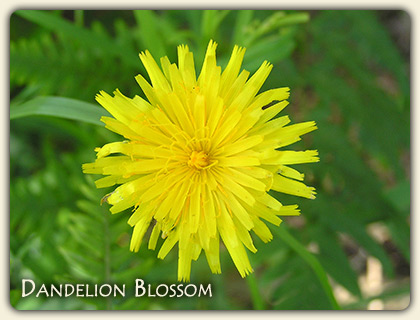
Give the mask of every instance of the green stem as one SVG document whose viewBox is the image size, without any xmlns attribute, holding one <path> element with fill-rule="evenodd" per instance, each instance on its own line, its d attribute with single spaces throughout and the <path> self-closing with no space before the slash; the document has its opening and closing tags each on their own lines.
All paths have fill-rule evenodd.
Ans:
<svg viewBox="0 0 420 320">
<path fill-rule="evenodd" d="M 111 273 L 110 244 L 109 235 L 110 237 L 109 218 L 110 220 L 109 214 L 105 214 L 103 220 L 104 218 L 104 236 L 105 234 L 104 241 L 104 273 L 105 283 L 110 283 L 111 279 Z M 106 299 L 106 306 L 107 310 L 112 310 L 112 301 L 109 296 Z"/>
<path fill-rule="evenodd" d="M 253 305 L 255 310 L 265 310 L 265 307 L 263 299 L 258 288 L 257 282 L 254 274 L 252 273 L 246 277 L 246 280 L 251 294 Z"/>
<path fill-rule="evenodd" d="M 276 229 L 278 235 L 284 242 L 288 244 L 290 248 L 294 250 L 313 270 L 318 278 L 334 310 L 339 310 L 341 309 L 336 300 L 324 269 L 316 257 L 313 255 L 297 240 L 283 227 Z"/>
</svg>

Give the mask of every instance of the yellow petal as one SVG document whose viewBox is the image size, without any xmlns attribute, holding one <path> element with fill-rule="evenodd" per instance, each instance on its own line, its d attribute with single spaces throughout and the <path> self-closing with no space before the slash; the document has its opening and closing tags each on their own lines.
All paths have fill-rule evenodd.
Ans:
<svg viewBox="0 0 420 320">
<path fill-rule="evenodd" d="M 319 162 L 318 154 L 317 150 L 308 150 L 306 151 L 274 151 L 274 156 L 267 159 L 261 161 L 262 164 L 273 165 L 283 165 L 298 164 L 315 162 Z"/>
<path fill-rule="evenodd" d="M 166 92 L 170 91 L 170 86 L 167 80 L 161 70 L 152 56 L 148 50 L 144 51 L 146 52 L 143 52 L 139 55 L 142 62 L 146 69 L 151 81 L 152 85 L 154 88 L 158 88 Z"/>
<path fill-rule="evenodd" d="M 311 199 L 315 199 L 315 188 L 306 186 L 306 185 L 300 182 L 283 177 L 277 174 L 274 178 L 272 189 L 276 191 L 288 194 L 294 195 Z"/>
<path fill-rule="evenodd" d="M 219 244 L 219 237 L 218 235 L 215 237 L 211 237 L 209 243 L 209 249 L 204 251 L 210 268 L 212 272 L 212 273 L 219 274 L 221 273 L 219 250 L 220 245 Z"/>
<path fill-rule="evenodd" d="M 191 88 L 196 86 L 196 76 L 194 64 L 193 54 L 189 51 L 188 46 L 184 45 L 180 45 L 179 47 L 178 45 L 178 64 L 184 83 L 187 88 Z"/>
</svg>

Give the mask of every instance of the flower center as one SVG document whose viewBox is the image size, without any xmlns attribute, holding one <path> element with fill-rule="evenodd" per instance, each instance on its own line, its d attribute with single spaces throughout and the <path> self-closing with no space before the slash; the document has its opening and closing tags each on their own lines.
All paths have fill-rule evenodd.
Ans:
<svg viewBox="0 0 420 320">
<path fill-rule="evenodd" d="M 195 168 L 200 170 L 203 169 L 209 165 L 208 155 L 204 152 L 202 151 L 196 152 L 198 151 L 193 151 L 190 156 L 188 163 L 189 166 L 191 167 L 195 167 Z"/>
</svg>

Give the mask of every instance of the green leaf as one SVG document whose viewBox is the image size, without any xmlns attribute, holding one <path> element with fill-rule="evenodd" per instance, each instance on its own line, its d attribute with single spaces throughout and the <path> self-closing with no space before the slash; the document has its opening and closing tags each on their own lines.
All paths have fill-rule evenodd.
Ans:
<svg viewBox="0 0 420 320">
<path fill-rule="evenodd" d="M 138 37 L 143 47 L 143 50 L 147 49 L 151 52 L 155 59 L 158 59 L 162 57 L 167 55 L 165 49 L 164 40 L 159 32 L 159 22 L 158 18 L 154 12 L 150 10 L 135 10 L 134 14 L 138 27 L 137 31 Z"/>
<path fill-rule="evenodd" d="M 18 105 L 12 105 L 10 109 L 10 119 L 15 119 L 30 116 L 38 115 L 51 116 L 75 120 L 98 125 L 104 125 L 100 121 L 101 116 L 109 116 L 109 113 L 104 109 L 98 106 L 85 102 L 73 99 L 61 97 L 38 97 Z"/>
<path fill-rule="evenodd" d="M 324 209 L 320 216 L 322 224 L 330 226 L 333 230 L 344 232 L 351 236 L 356 242 L 379 260 L 381 261 L 385 273 L 390 277 L 394 276 L 394 272 L 391 260 L 390 259 L 380 244 L 370 237 L 366 231 L 365 226 L 351 216 L 351 209 L 347 211 L 347 209 L 336 211 L 333 207 L 329 206 L 327 201 L 321 194 L 316 198 L 319 204 L 323 202 Z"/>
<path fill-rule="evenodd" d="M 409 212 L 410 208 L 410 192 L 411 188 L 409 180 L 403 180 L 391 189 L 385 192 L 385 197 L 395 209 L 402 213 Z"/>
<path fill-rule="evenodd" d="M 251 22 L 254 12 L 253 10 L 240 10 L 237 15 L 235 25 L 233 39 L 234 44 L 241 46 L 244 46 L 246 43 L 246 32 L 247 28 Z"/>
<path fill-rule="evenodd" d="M 23 87 L 28 86 L 34 88 L 18 99 L 24 101 L 39 95 L 64 96 L 86 101 L 90 101 L 96 92 L 100 90 L 110 91 L 114 90 L 116 85 L 120 88 L 131 88 L 134 81 L 125 75 L 132 75 L 136 74 L 141 63 L 137 62 L 137 68 L 127 65 L 120 59 L 116 59 L 98 47 L 89 46 L 74 40 L 73 36 L 57 33 L 44 32 L 34 37 L 11 40 L 10 49 L 10 71 L 11 91 L 14 92 L 13 86 Z M 92 29 L 99 35 L 103 33 L 101 25 L 97 23 L 92 23 Z M 114 44 L 119 47 L 128 47 L 127 40 L 120 39 Z M 137 55 L 133 48 L 132 59 L 137 61 Z"/>
<path fill-rule="evenodd" d="M 287 231 L 285 227 L 275 229 L 277 235 L 293 250 L 310 266 L 315 273 L 323 288 L 325 293 L 327 296 L 333 309 L 337 310 L 341 308 L 340 307 L 335 299 L 333 292 L 324 269 L 316 257 L 312 254 L 296 239 Z"/>
<path fill-rule="evenodd" d="M 410 227 L 406 220 L 405 220 L 400 217 L 396 216 L 385 222 L 391 234 L 393 241 L 398 248 L 404 256 L 407 261 L 410 261 Z"/>
<path fill-rule="evenodd" d="M 277 23 L 277 27 L 281 27 L 285 26 L 298 24 L 300 23 L 304 23 L 308 22 L 310 18 L 308 13 L 306 12 L 298 12 L 300 13 L 289 14 L 285 16 L 278 19 Z"/>
<path fill-rule="evenodd" d="M 318 243 L 320 250 L 319 259 L 322 264 L 330 275 L 338 282 L 351 292 L 355 296 L 361 297 L 361 292 L 358 283 L 357 275 L 351 267 L 348 259 L 334 232 L 330 230 L 317 227 L 313 235 L 313 239 Z"/>
<path fill-rule="evenodd" d="M 244 45 L 247 47 L 261 39 L 266 35 L 276 31 L 284 32 L 287 29 L 283 29 L 284 27 L 297 24 L 306 22 L 310 19 L 307 13 L 287 14 L 283 11 L 277 11 L 267 18 L 260 23 L 257 21 L 253 21 L 248 24 L 247 28 L 243 28 L 244 36 Z"/>
<path fill-rule="evenodd" d="M 264 60 L 266 60 L 273 64 L 278 62 L 284 59 L 289 56 L 292 52 L 295 46 L 294 40 L 288 35 L 284 35 L 280 36 L 276 35 L 265 38 L 257 43 L 254 44 L 248 48 L 246 54 L 244 64 L 244 69 L 251 71 L 255 71 L 262 64 Z"/>
<path fill-rule="evenodd" d="M 128 65 L 137 67 L 138 65 L 135 55 L 133 56 L 130 50 L 117 45 L 112 39 L 105 35 L 101 35 L 90 30 L 71 23 L 62 18 L 40 10 L 17 10 L 16 14 L 26 19 L 50 30 L 56 32 L 60 32 L 69 37 L 78 41 L 83 45 L 89 47 L 94 47 L 112 56 L 120 57 Z"/>
<path fill-rule="evenodd" d="M 207 10 L 203 11 L 201 28 L 203 41 L 206 43 L 211 39 L 215 37 L 217 31 L 219 26 L 223 20 L 230 11 L 228 10 Z"/>
<path fill-rule="evenodd" d="M 372 300 L 380 300 L 385 301 L 397 298 L 404 296 L 410 296 L 411 291 L 411 287 L 409 282 L 405 283 L 405 281 L 397 287 L 386 288 L 384 292 L 378 295 L 374 296 L 365 297 L 353 303 L 346 305 L 344 309 L 349 310 L 364 310 Z"/>
<path fill-rule="evenodd" d="M 10 290 L 10 303 L 15 309 L 22 295 L 22 291 L 18 289 L 12 289 L 14 290 Z"/>
</svg>

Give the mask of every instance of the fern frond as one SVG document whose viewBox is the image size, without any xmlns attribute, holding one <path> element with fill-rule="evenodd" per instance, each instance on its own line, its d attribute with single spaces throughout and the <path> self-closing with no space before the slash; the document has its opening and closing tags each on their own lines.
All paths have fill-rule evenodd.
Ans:
<svg viewBox="0 0 420 320">
<path fill-rule="evenodd" d="M 138 71 L 101 51 L 79 46 L 75 43 L 63 37 L 55 37 L 51 34 L 44 33 L 40 36 L 28 39 L 21 39 L 11 43 L 10 50 L 10 79 L 19 85 L 33 85 L 40 86 L 40 94 L 67 96 L 87 101 L 93 100 L 94 94 L 103 89 L 113 91 L 117 78 L 123 86 L 130 87 L 134 86 L 135 82 L 125 75 L 134 73 Z"/>
</svg>

